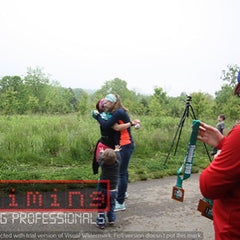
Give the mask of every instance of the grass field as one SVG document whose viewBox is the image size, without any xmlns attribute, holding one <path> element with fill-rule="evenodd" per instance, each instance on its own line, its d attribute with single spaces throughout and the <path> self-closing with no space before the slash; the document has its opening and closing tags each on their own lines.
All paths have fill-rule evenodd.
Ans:
<svg viewBox="0 0 240 240">
<path fill-rule="evenodd" d="M 80 117 L 76 114 L 71 114 L 67 115 L 46 115 L 0 116 L 0 179 L 9 179 L 14 180 L 21 179 L 38 179 L 59 180 L 66 179 L 70 180 L 81 179 L 97 179 L 98 176 L 92 174 L 91 165 L 95 144 L 100 136 L 99 126 L 96 121 L 89 116 Z M 179 119 L 175 119 L 167 117 L 152 119 L 148 117 L 133 116 L 141 119 L 141 128 L 138 130 L 132 129 L 132 133 L 136 145 L 134 153 L 131 159 L 129 169 L 130 177 L 130 181 L 143 180 L 154 178 L 160 178 L 164 176 L 176 174 L 177 169 L 180 167 L 185 155 L 191 129 L 191 121 L 186 121 L 185 125 L 182 132 L 176 156 L 171 153 L 166 165 L 164 165 L 165 160 L 171 146 L 172 140 L 177 128 Z M 197 172 L 208 165 L 209 161 L 205 151 L 201 143 L 198 143 L 197 149 L 195 154 L 193 172 Z"/>
</svg>

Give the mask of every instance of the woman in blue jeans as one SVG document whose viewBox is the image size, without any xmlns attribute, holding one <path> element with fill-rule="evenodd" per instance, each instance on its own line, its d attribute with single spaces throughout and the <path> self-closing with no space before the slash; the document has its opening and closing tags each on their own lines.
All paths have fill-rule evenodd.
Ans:
<svg viewBox="0 0 240 240">
<path fill-rule="evenodd" d="M 105 98 L 104 106 L 105 110 L 111 113 L 112 117 L 107 120 L 102 119 L 98 113 L 96 116 L 97 121 L 100 123 L 102 129 L 105 130 L 110 128 L 116 123 L 120 124 L 129 123 L 129 127 L 127 129 L 120 131 L 114 131 L 114 145 L 120 145 L 121 147 L 120 156 L 121 154 L 121 160 L 119 172 L 118 189 L 118 194 L 115 209 L 115 211 L 125 210 L 126 208 L 124 201 L 128 183 L 128 167 L 130 159 L 134 149 L 134 142 L 131 133 L 131 129 L 130 127 L 140 122 L 136 121 L 131 122 L 128 114 L 127 113 L 128 110 L 123 106 L 120 99 L 118 95 L 108 94 Z"/>
</svg>

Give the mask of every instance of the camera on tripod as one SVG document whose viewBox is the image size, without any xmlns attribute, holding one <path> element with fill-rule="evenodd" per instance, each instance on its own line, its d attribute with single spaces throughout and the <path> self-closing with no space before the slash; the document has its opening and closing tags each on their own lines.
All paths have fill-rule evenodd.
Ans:
<svg viewBox="0 0 240 240">
<path fill-rule="evenodd" d="M 186 101 L 188 102 L 192 100 L 192 97 L 190 96 L 185 96 L 187 97 Z"/>
<path fill-rule="evenodd" d="M 190 102 L 192 101 L 192 97 L 190 95 L 186 95 L 186 100 L 183 102 L 186 102 L 185 108 L 183 114 L 181 118 L 174 136 L 169 150 L 165 160 L 164 163 L 165 166 L 169 158 L 173 148 L 174 148 L 174 144 L 175 145 L 174 156 L 176 155 L 177 150 L 180 138 L 185 121 L 189 116 L 189 114 L 192 118 L 193 119 L 197 119 L 196 115 L 195 114 L 194 110 Z M 203 143 L 205 149 L 208 156 L 210 162 L 211 162 L 211 158 L 209 153 L 208 151 L 205 143 Z M 176 144 L 175 143 L 175 139 L 176 141 L 177 139 Z"/>
</svg>

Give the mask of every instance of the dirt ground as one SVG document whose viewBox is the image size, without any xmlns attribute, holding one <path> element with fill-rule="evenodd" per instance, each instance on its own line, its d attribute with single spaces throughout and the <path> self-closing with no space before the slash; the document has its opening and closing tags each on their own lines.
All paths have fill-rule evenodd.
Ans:
<svg viewBox="0 0 240 240">
<path fill-rule="evenodd" d="M 198 184 L 199 174 L 193 174 L 190 179 L 183 182 L 183 187 L 185 191 L 184 201 L 182 203 L 172 199 L 171 200 L 172 188 L 176 183 L 176 176 L 164 178 L 157 180 L 151 180 L 129 184 L 129 198 L 126 203 L 127 204 L 127 208 L 126 212 L 120 212 L 118 215 L 118 227 L 123 231 L 131 231 L 135 230 L 144 231 L 149 231 L 176 232 L 180 231 L 201 232 L 203 236 L 203 239 L 214 239 L 214 233 L 212 221 L 205 217 L 201 216 L 201 212 L 197 211 L 198 202 L 201 197 Z M 173 235 L 173 238 L 169 234 L 169 239 L 180 239 Z M 195 239 L 194 237 L 190 239 Z"/>
<path fill-rule="evenodd" d="M 176 176 L 153 180 L 130 183 L 128 189 L 129 197 L 126 201 L 127 210 L 121 212 L 117 212 L 117 219 L 114 226 L 108 226 L 103 230 L 98 229 L 95 225 L 96 213 L 85 213 L 89 215 L 81 222 L 58 222 L 54 223 L 53 218 L 47 213 L 41 218 L 35 216 L 29 215 L 28 220 L 20 221 L 17 216 L 10 213 L 5 213 L 8 219 L 4 222 L 4 218 L 0 219 L 0 239 L 176 239 L 181 240 L 188 239 L 196 240 L 205 239 L 209 240 L 214 239 L 214 233 L 212 221 L 202 216 L 197 209 L 198 202 L 201 197 L 199 190 L 198 182 L 199 174 L 193 174 L 190 179 L 183 182 L 183 187 L 185 191 L 184 202 L 182 203 L 171 199 L 172 188 L 176 183 Z M 19 232 L 23 235 L 12 235 Z"/>
</svg>

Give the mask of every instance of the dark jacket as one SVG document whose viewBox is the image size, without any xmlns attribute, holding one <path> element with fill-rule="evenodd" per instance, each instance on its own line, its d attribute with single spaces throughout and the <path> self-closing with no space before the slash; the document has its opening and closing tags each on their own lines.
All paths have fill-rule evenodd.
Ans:
<svg viewBox="0 0 240 240">
<path fill-rule="evenodd" d="M 100 180 L 109 180 L 110 182 L 110 190 L 113 190 L 117 188 L 118 179 L 119 167 L 120 161 L 121 159 L 119 151 L 116 151 L 117 159 L 112 165 L 109 165 L 105 164 L 102 158 L 102 151 L 99 155 L 98 162 L 101 167 L 102 172 L 101 170 Z"/>
</svg>

